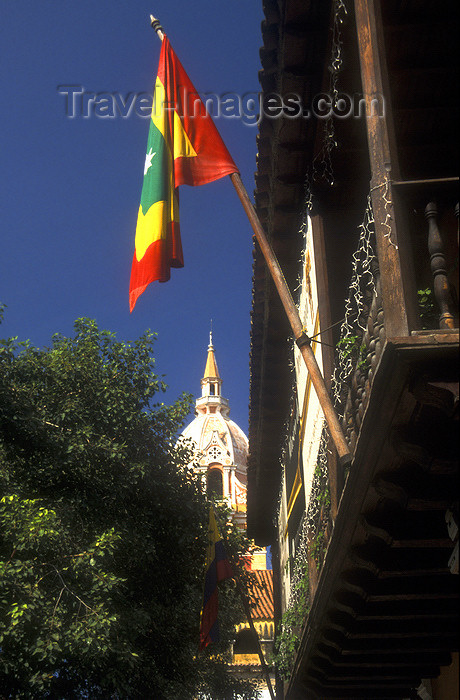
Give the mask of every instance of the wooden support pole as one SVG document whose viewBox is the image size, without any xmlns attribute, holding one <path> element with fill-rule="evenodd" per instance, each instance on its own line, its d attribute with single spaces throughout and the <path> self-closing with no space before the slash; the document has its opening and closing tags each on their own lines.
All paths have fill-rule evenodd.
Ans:
<svg viewBox="0 0 460 700">
<path fill-rule="evenodd" d="M 337 415 L 319 367 L 311 347 L 310 339 L 303 330 L 303 326 L 296 306 L 274 252 L 267 238 L 250 199 L 240 177 L 239 173 L 232 173 L 230 177 L 256 237 L 288 318 L 295 340 L 301 353 L 316 392 L 326 420 L 332 440 L 342 464 L 348 464 L 351 460 L 351 455 Z M 158 20 L 151 15 L 151 24 L 162 41 L 164 37 L 164 31 Z"/>
<path fill-rule="evenodd" d="M 271 700 L 276 700 L 276 698 L 272 686 L 268 667 L 266 663 L 258 634 L 253 621 L 250 602 L 239 577 L 238 570 L 238 564 L 232 556 L 228 546 L 225 540 L 225 529 L 218 522 L 218 528 L 225 545 L 225 550 L 231 565 L 233 576 L 247 619 L 249 626 L 257 641 L 257 650 L 263 674 L 270 694 Z"/>
<path fill-rule="evenodd" d="M 276 700 L 272 686 L 268 667 L 265 661 L 258 634 L 253 621 L 249 601 L 235 571 L 235 567 L 233 564 L 233 568 L 235 575 L 235 580 L 236 584 L 250 628 L 257 639 L 258 654 L 262 669 L 263 674 L 272 700 Z"/>
</svg>

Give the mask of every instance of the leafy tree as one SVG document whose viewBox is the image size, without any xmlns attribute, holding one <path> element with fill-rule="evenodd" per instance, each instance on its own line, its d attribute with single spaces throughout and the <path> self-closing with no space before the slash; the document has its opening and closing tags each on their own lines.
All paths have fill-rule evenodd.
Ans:
<svg viewBox="0 0 460 700">
<path fill-rule="evenodd" d="M 111 332 L 100 331 L 93 320 L 76 320 L 74 337 L 54 336 L 50 349 L 39 349 L 11 338 L 0 342 L 0 698 L 145 698 L 175 700 L 200 697 L 225 698 L 253 698 L 254 691 L 228 674 L 224 645 L 206 653 L 198 653 L 199 612 L 201 603 L 207 527 L 208 505 L 197 478 L 187 466 L 190 456 L 185 446 L 175 446 L 175 436 L 190 408 L 190 399 L 184 396 L 171 406 L 153 402 L 165 385 L 155 372 L 152 351 L 154 336 L 148 331 L 135 342 L 119 343 Z M 233 607 L 231 583 L 224 608 L 224 643 L 240 613 Z"/>
</svg>

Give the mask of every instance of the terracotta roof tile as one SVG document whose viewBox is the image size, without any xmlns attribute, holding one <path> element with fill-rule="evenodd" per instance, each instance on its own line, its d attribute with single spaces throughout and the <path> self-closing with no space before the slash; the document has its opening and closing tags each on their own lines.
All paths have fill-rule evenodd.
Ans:
<svg viewBox="0 0 460 700">
<path fill-rule="evenodd" d="M 252 603 L 251 609 L 254 620 L 262 620 L 273 619 L 274 615 L 273 582 L 273 570 L 254 570 L 250 572 L 254 580 L 254 584 L 251 591 Z"/>
</svg>

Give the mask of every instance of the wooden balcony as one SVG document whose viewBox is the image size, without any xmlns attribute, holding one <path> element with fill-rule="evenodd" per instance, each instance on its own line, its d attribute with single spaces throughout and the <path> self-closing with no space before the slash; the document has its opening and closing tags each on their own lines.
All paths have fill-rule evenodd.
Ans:
<svg viewBox="0 0 460 700">
<path fill-rule="evenodd" d="M 406 297 L 404 307 L 384 311 L 382 289 L 382 276 L 387 288 L 391 285 L 392 272 L 381 265 L 377 257 L 364 262 L 372 270 L 372 277 L 361 290 L 363 301 L 360 317 L 355 317 L 355 326 L 346 330 L 353 340 L 355 352 L 355 366 L 342 388 L 343 410 L 343 425 L 350 447 L 354 450 L 377 371 L 387 342 L 392 346 L 413 347 L 412 357 L 415 362 L 417 347 L 420 360 L 425 353 L 440 351 L 439 362 L 442 363 L 441 347 L 454 347 L 458 336 L 458 205 L 451 185 L 458 184 L 458 178 L 445 180 L 395 183 L 399 221 L 408 229 L 403 237 L 396 232 L 395 238 L 410 241 L 411 275 L 416 281 L 405 288 L 411 290 L 411 297 Z M 405 335 L 392 336 L 391 331 L 403 319 L 413 320 Z M 361 272 L 356 269 L 357 278 Z M 348 345 L 348 362 L 350 350 Z"/>
<path fill-rule="evenodd" d="M 458 207 L 451 196 L 451 182 L 436 182 L 438 206 L 427 193 L 434 183 L 399 183 L 399 221 L 411 221 L 410 235 L 400 236 L 393 227 L 395 238 L 414 241 L 413 274 L 424 290 L 430 289 L 433 306 L 414 313 L 417 297 L 407 300 L 405 309 L 395 309 L 389 324 L 383 307 L 382 278 L 389 275 L 376 256 L 371 262 L 372 279 L 363 291 L 363 310 L 355 328 L 347 328 L 359 352 L 343 387 L 343 424 L 353 457 L 349 470 L 330 479 L 330 487 L 338 489 L 332 499 L 338 506 L 329 519 L 319 517 L 310 538 L 322 537 L 327 546 L 323 560 L 312 563 L 310 581 L 311 610 L 303 628 L 301 644 L 286 698 L 410 698 L 422 678 L 438 677 L 441 667 L 451 664 L 451 653 L 458 648 L 458 406 L 458 317 L 455 304 L 456 288 L 451 274 L 458 259 L 457 219 Z M 389 330 L 411 317 L 415 324 L 403 335 L 390 335 Z M 332 458 L 331 474 L 340 467 Z"/>
</svg>

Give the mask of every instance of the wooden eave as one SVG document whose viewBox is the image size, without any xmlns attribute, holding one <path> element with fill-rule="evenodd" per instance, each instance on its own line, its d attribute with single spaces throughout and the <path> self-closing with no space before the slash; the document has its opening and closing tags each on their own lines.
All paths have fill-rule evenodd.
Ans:
<svg viewBox="0 0 460 700">
<path fill-rule="evenodd" d="M 248 534 L 260 544 L 271 544 L 274 534 L 271 515 L 276 509 L 280 480 L 279 456 L 283 438 L 282 431 L 292 391 L 292 377 L 289 367 L 291 352 L 290 329 L 257 245 L 255 244 L 253 274 L 253 305 L 251 317 L 250 398 L 248 478 Z M 313 151 L 315 134 L 310 122 L 302 119 L 263 119 L 259 125 L 258 146 L 258 167 L 256 175 L 255 206 L 272 244 L 290 288 L 295 289 L 299 267 L 302 239 L 299 233 L 305 176 Z M 262 25 L 263 46 L 260 52 L 262 67 L 259 77 L 264 94 L 274 91 L 281 95 L 297 92 L 307 104 L 320 89 L 328 39 L 330 3 L 292 0 L 280 3 L 275 0 L 263 0 L 265 19 Z"/>
<path fill-rule="evenodd" d="M 450 663 L 452 651 L 458 650 L 458 576 L 451 573 L 448 564 L 454 548 L 446 523 L 447 511 L 458 509 L 458 332 L 428 333 L 408 338 L 394 338 L 387 341 L 375 378 L 373 390 L 363 420 L 353 462 L 341 499 L 337 516 L 309 616 L 305 625 L 294 671 L 285 697 L 290 700 L 308 697 L 314 700 L 354 698 L 397 699 L 409 697 L 422 678 L 438 676 L 440 667 Z"/>
</svg>

